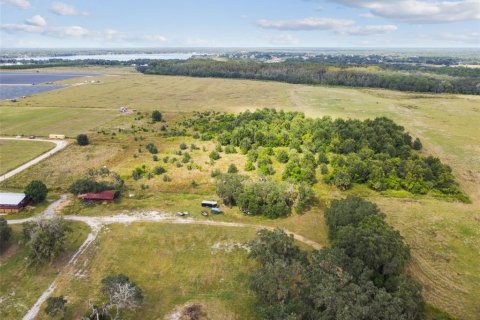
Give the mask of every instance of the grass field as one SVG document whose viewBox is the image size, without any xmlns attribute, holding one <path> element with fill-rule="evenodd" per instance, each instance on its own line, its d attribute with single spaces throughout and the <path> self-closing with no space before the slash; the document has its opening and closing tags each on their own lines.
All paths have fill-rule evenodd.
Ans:
<svg viewBox="0 0 480 320">
<path fill-rule="evenodd" d="M 187 303 L 200 303 L 204 305 L 210 319 L 256 319 L 253 305 L 254 295 L 246 288 L 247 274 L 254 261 L 247 260 L 247 251 L 233 247 L 237 244 L 242 244 L 253 238 L 255 231 L 248 229 L 227 229 L 220 227 L 166 225 L 142 223 L 136 223 L 130 226 L 122 225 L 110 225 L 99 236 L 98 247 L 83 264 L 78 277 L 64 279 L 55 290 L 54 295 L 64 295 L 68 302 L 68 311 L 66 318 L 70 319 L 79 318 L 88 310 L 88 301 L 102 302 L 100 287 L 101 279 L 109 275 L 122 273 L 128 276 L 142 288 L 145 298 L 144 306 L 133 316 L 125 317 L 129 319 L 162 319 L 166 314 Z"/>
<path fill-rule="evenodd" d="M 52 143 L 39 141 L 9 140 L 0 140 L 0 174 L 3 174 L 19 166 L 44 153 L 56 146 Z"/>
<path fill-rule="evenodd" d="M 25 135 L 35 135 L 45 137 L 52 133 L 60 134 L 64 134 L 68 137 L 74 137 L 80 133 L 88 133 L 91 129 L 104 124 L 115 118 L 118 114 L 117 110 L 97 109 L 85 109 L 69 108 L 60 104 L 59 107 L 41 107 L 37 108 L 29 107 L 0 107 L 0 116 L 2 119 L 2 124 L 0 130 L 0 134 L 13 136 L 18 134 Z"/>
<path fill-rule="evenodd" d="M 466 319 L 475 319 L 480 312 L 477 302 L 480 298 L 480 164 L 480 134 L 477 127 L 480 122 L 480 97 L 474 96 L 421 94 L 372 89 L 322 87 L 255 81 L 153 76 L 125 73 L 115 70 L 115 75 L 97 77 L 100 83 L 80 85 L 31 97 L 15 104 L 15 108 L 37 110 L 63 106 L 77 112 L 95 110 L 108 112 L 121 104 L 142 111 L 161 110 L 169 123 L 197 110 L 211 110 L 235 112 L 262 107 L 275 107 L 279 109 L 302 111 L 313 117 L 323 116 L 361 118 L 387 116 L 405 127 L 412 135 L 422 138 L 425 153 L 437 156 L 450 165 L 462 188 L 472 200 L 471 205 L 428 197 L 393 197 L 388 194 L 383 196 L 365 188 L 356 186 L 349 193 L 362 195 L 376 202 L 387 214 L 387 220 L 401 232 L 412 249 L 413 261 L 408 270 L 424 285 L 424 294 L 428 302 L 457 316 Z M 145 163 L 151 167 L 155 165 L 148 152 L 138 153 L 138 149 L 151 141 L 134 141 L 132 135 L 92 134 L 93 145 L 84 148 L 72 146 L 0 185 L 9 188 L 20 188 L 33 177 L 43 179 L 54 192 L 62 193 L 74 178 L 84 174 L 88 168 L 97 168 L 103 164 L 129 178 L 134 167 Z M 126 181 L 134 197 L 111 205 L 80 209 L 79 213 L 91 215 L 117 213 L 123 210 L 164 210 L 170 212 L 186 209 L 196 212 L 199 199 L 214 196 L 213 180 L 209 176 L 212 167 L 205 163 L 208 152 L 194 151 L 194 161 L 203 168 L 189 171 L 184 168 L 168 167 L 173 182 L 165 183 L 158 177 L 151 180 Z M 226 210 L 225 216 L 214 218 L 282 226 L 326 245 L 325 229 L 323 223 L 323 208 L 332 199 L 347 194 L 319 183 L 316 189 L 322 205 L 302 216 L 294 215 L 286 219 L 263 221 L 241 215 L 236 209 Z M 100 124 L 86 123 L 86 127 L 103 129 L 111 133 L 135 123 L 132 116 L 122 116 Z M 181 141 L 177 139 L 164 139 L 145 133 L 159 147 L 160 157 L 172 153 Z M 240 169 L 244 159 L 236 154 L 222 159 L 214 165 L 224 170 L 230 162 L 237 163 Z M 13 108 L 12 102 L 1 102 L 0 112 Z M 24 119 L 13 120 L 12 124 L 23 125 Z M 193 179 L 200 185 L 195 188 L 190 185 Z M 142 184 L 148 188 L 144 190 L 140 188 Z M 53 130 L 46 126 L 42 130 Z M 208 150 L 213 146 L 206 144 Z"/>
<path fill-rule="evenodd" d="M 40 295 L 51 283 L 69 260 L 71 256 L 80 246 L 86 238 L 89 231 L 89 227 L 81 223 L 69 223 L 74 231 L 68 235 L 66 243 L 66 250 L 51 264 L 37 266 L 30 266 L 27 259 L 28 255 L 28 249 L 22 242 L 22 227 L 18 225 L 13 226 L 13 234 L 10 246 L 4 251 L 0 255 L 0 318 L 5 320 L 10 319 L 20 319 L 26 312 L 33 305 Z"/>
</svg>

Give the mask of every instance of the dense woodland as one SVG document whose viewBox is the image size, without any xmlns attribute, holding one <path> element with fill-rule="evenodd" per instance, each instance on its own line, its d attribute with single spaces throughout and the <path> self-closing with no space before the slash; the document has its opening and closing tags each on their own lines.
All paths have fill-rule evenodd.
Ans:
<svg viewBox="0 0 480 320">
<path fill-rule="evenodd" d="M 238 114 L 230 114 L 211 112 L 196 113 L 190 118 L 182 122 L 178 132 L 189 128 L 194 136 L 204 140 L 216 139 L 219 143 L 218 148 L 230 153 L 239 152 L 246 155 L 247 161 L 244 170 L 249 171 L 256 170 L 262 177 L 276 174 L 274 163 L 283 163 L 281 176 L 284 181 L 296 184 L 300 183 L 315 184 L 319 178 L 319 171 L 322 180 L 343 190 L 351 188 L 353 184 L 364 184 L 375 191 L 394 190 L 405 190 L 414 194 L 425 194 L 448 195 L 465 201 L 469 199 L 461 192 L 449 166 L 444 164 L 437 158 L 431 156 L 425 157 L 418 152 L 423 147 L 419 139 L 414 139 L 400 126 L 385 117 L 369 120 L 338 119 L 334 120 L 328 117 L 317 119 L 307 118 L 303 113 L 278 111 L 271 109 L 265 109 L 252 112 L 248 111 Z M 173 130 L 168 134 L 179 134 Z"/>
<path fill-rule="evenodd" d="M 356 197 L 347 197 L 346 199 L 333 201 L 331 207 L 326 210 L 326 217 L 331 247 L 308 253 L 293 244 L 293 237 L 278 229 L 274 231 L 261 230 L 258 238 L 250 243 L 250 257 L 258 261 L 258 267 L 250 277 L 250 287 L 256 293 L 258 308 L 262 319 L 281 319 L 302 320 L 317 319 L 334 320 L 338 319 L 349 320 L 388 320 L 392 319 L 412 320 L 421 318 L 424 305 L 419 284 L 403 272 L 410 258 L 410 252 L 401 235 L 384 221 L 384 217 L 375 204 Z"/>
<path fill-rule="evenodd" d="M 146 65 L 137 66 L 137 70 L 146 74 L 179 75 L 201 77 L 237 78 L 248 79 L 269 80 L 300 84 L 332 85 L 354 87 L 372 87 L 408 91 L 442 93 L 480 94 L 480 71 L 476 69 L 470 69 L 462 67 L 445 67 L 441 68 L 429 67 L 420 67 L 412 65 L 385 65 L 373 68 L 362 66 L 335 64 L 326 64 L 322 62 L 294 60 L 278 63 L 268 63 L 249 60 L 238 60 L 218 61 L 211 59 L 190 59 L 188 60 L 162 60 L 152 61 Z"/>
</svg>

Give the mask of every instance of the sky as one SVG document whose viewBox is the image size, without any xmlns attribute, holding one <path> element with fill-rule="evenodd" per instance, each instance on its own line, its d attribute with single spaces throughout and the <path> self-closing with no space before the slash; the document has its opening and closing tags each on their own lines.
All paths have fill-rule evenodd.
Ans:
<svg viewBox="0 0 480 320">
<path fill-rule="evenodd" d="M 43 0 L 0 0 L 0 48 L 120 48 L 153 47 L 325 47 L 430 48 L 445 48 L 480 47 L 480 0 L 243 0 L 239 1 L 213 0 L 167 0 L 157 1 L 135 0 L 67 0 L 62 2 Z"/>
</svg>

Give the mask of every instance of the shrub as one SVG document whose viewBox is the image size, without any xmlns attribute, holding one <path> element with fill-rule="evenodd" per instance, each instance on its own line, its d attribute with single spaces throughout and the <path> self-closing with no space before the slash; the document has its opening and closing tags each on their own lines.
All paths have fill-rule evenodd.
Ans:
<svg viewBox="0 0 480 320">
<path fill-rule="evenodd" d="M 45 184 L 41 181 L 37 180 L 33 180 L 26 187 L 24 192 L 29 199 L 34 203 L 39 203 L 43 202 L 46 198 L 48 191 L 48 190 Z"/>
<path fill-rule="evenodd" d="M 152 157 L 152 160 L 156 162 L 157 161 L 159 160 L 157 155 L 155 153 Z"/>
<path fill-rule="evenodd" d="M 147 169 L 145 165 L 140 166 L 142 167 L 136 167 L 132 172 L 132 177 L 134 180 L 138 180 L 147 175 Z"/>
<path fill-rule="evenodd" d="M 271 175 L 272 175 L 276 172 L 271 164 L 267 164 L 263 163 L 264 164 L 259 164 L 258 169 L 258 171 L 262 174 L 266 176 Z"/>
<path fill-rule="evenodd" d="M 216 177 L 220 175 L 221 173 L 222 172 L 218 169 L 213 169 L 211 172 L 211 177 Z"/>
<path fill-rule="evenodd" d="M 84 146 L 89 144 L 89 139 L 87 135 L 85 134 L 78 134 L 76 138 L 77 144 L 81 146 Z"/>
<path fill-rule="evenodd" d="M 160 166 L 156 166 L 154 169 L 154 173 L 157 175 L 160 175 L 166 172 L 166 169 L 164 167 Z"/>
<path fill-rule="evenodd" d="M 179 146 L 180 149 L 182 150 L 186 150 L 188 148 L 186 143 L 181 143 Z"/>
<path fill-rule="evenodd" d="M 213 151 L 209 154 L 209 158 L 212 160 L 216 160 L 220 159 L 220 155 L 218 151 L 215 150 Z"/>
<path fill-rule="evenodd" d="M 150 143 L 146 145 L 146 149 L 152 154 L 156 154 L 158 153 L 158 149 L 157 148 L 153 143 Z"/>
<path fill-rule="evenodd" d="M 225 148 L 225 153 L 228 154 L 233 154 L 237 153 L 237 152 L 236 148 L 232 145 L 227 145 Z"/>
<path fill-rule="evenodd" d="M 348 189 L 350 188 L 352 184 L 352 180 L 350 175 L 347 170 L 343 169 L 341 169 L 334 175 L 333 180 L 333 182 L 336 187 L 343 191 Z"/>
<path fill-rule="evenodd" d="M 156 110 L 152 112 L 151 117 L 153 122 L 158 122 L 162 121 L 162 113 L 161 115 L 160 111 Z"/>
<path fill-rule="evenodd" d="M 309 184 L 305 183 L 301 183 L 298 187 L 297 197 L 296 198 L 294 207 L 296 212 L 301 214 L 302 213 L 309 209 L 314 203 L 316 199 L 315 198 L 315 194 L 312 188 Z"/>
<path fill-rule="evenodd" d="M 185 152 L 183 156 L 182 161 L 184 163 L 188 163 L 191 159 L 191 157 L 189 153 L 187 152 Z"/>
<path fill-rule="evenodd" d="M 244 168 L 245 171 L 251 171 L 255 170 L 255 166 L 253 162 L 249 161 L 247 161 Z"/>
<path fill-rule="evenodd" d="M 288 155 L 287 151 L 283 150 L 279 150 L 276 155 L 276 158 L 279 162 L 283 163 L 287 163 L 289 159 L 289 155 Z"/>
<path fill-rule="evenodd" d="M 321 174 L 326 175 L 324 174 L 328 174 L 329 170 L 328 172 L 328 167 L 327 165 L 323 163 L 320 167 L 320 170 Z"/>
<path fill-rule="evenodd" d="M 228 168 L 227 173 L 237 173 L 238 171 L 238 170 L 235 164 L 230 164 Z"/>
<path fill-rule="evenodd" d="M 166 182 L 170 182 L 171 180 L 171 178 L 166 174 L 164 175 L 163 176 L 163 181 Z"/>
<path fill-rule="evenodd" d="M 47 302 L 47 305 L 44 311 L 49 316 L 53 318 L 55 318 L 57 315 L 63 318 L 63 314 L 64 314 L 66 308 L 65 306 L 67 302 L 67 300 L 65 300 L 63 296 L 58 296 L 60 297 L 49 297 L 46 302 Z"/>
<path fill-rule="evenodd" d="M 422 148 L 422 144 L 419 138 L 416 138 L 413 143 L 412 148 L 415 150 L 421 150 Z"/>
</svg>

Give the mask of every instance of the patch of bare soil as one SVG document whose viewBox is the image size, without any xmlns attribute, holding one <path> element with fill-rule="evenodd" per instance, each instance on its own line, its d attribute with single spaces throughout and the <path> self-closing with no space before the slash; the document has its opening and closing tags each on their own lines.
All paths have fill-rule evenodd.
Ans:
<svg viewBox="0 0 480 320">
<path fill-rule="evenodd" d="M 165 320 L 206 320 L 207 318 L 203 305 L 195 303 L 193 304 L 188 304 L 178 307 L 170 313 L 166 315 Z"/>
</svg>

